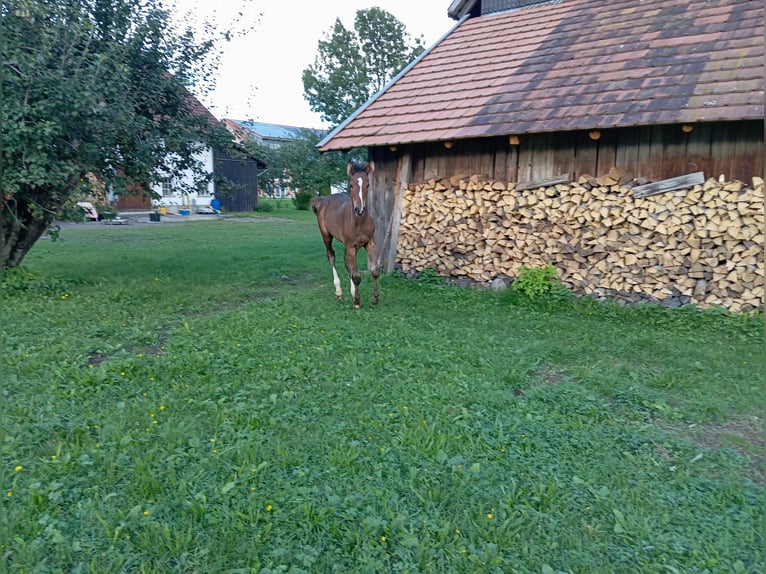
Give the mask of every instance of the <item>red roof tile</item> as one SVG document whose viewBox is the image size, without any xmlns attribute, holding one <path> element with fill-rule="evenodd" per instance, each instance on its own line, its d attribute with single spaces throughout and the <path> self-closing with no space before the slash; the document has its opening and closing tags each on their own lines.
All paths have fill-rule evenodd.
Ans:
<svg viewBox="0 0 766 574">
<path fill-rule="evenodd" d="M 751 0 L 647 0 L 558 0 L 518 10 L 467 19 L 411 66 L 403 75 L 320 143 L 321 151 L 373 146 L 527 133 L 720 120 L 761 119 L 764 115 L 764 63 L 763 2 Z"/>
</svg>

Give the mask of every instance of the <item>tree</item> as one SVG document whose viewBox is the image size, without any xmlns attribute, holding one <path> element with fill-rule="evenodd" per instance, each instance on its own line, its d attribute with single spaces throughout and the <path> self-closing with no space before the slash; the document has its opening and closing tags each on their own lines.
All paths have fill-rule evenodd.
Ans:
<svg viewBox="0 0 766 574">
<path fill-rule="evenodd" d="M 0 146 L 0 251 L 2 255 L 0 270 L 17 266 L 57 215 L 77 195 L 88 188 L 94 177 L 119 194 L 150 187 L 160 169 L 172 176 L 189 169 L 204 179 L 205 175 L 194 154 L 204 147 L 226 146 L 231 140 L 224 129 L 192 109 L 188 87 L 208 77 L 215 65 L 215 43 L 210 37 L 200 42 L 191 30 L 175 30 L 161 0 L 3 0 L 1 12 L 0 80 L 2 139 Z"/>
<path fill-rule="evenodd" d="M 316 146 L 324 133 L 307 129 L 300 131 L 296 139 L 284 142 L 277 148 L 255 144 L 248 145 L 248 151 L 265 162 L 268 166 L 259 179 L 259 187 L 271 196 L 275 191 L 273 183 L 288 179 L 292 188 L 299 190 L 299 194 L 306 194 L 310 196 L 330 194 L 332 186 L 346 179 L 346 155 L 339 152 L 320 154 Z M 307 210 L 309 201 L 296 201 L 297 207 Z"/>
<path fill-rule="evenodd" d="M 344 27 L 340 20 L 336 19 L 332 32 L 318 42 L 318 54 L 313 65 L 304 70 L 302 76 L 305 97 L 309 102 L 312 110 L 321 114 L 323 120 L 334 126 L 338 125 L 393 79 L 403 68 L 424 51 L 422 36 L 413 40 L 406 31 L 404 25 L 389 13 L 379 8 L 356 11 L 354 31 Z"/>
</svg>

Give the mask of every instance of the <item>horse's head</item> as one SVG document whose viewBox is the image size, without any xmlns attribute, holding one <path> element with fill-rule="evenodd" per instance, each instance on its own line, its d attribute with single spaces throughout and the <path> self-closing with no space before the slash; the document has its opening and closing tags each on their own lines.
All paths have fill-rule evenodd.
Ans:
<svg viewBox="0 0 766 574">
<path fill-rule="evenodd" d="M 358 216 L 363 216 L 367 213 L 369 186 L 369 175 L 374 171 L 374 165 L 371 161 L 369 164 L 358 163 L 350 161 L 347 166 L 347 172 L 349 176 L 349 193 L 352 199 L 354 214 Z"/>
</svg>

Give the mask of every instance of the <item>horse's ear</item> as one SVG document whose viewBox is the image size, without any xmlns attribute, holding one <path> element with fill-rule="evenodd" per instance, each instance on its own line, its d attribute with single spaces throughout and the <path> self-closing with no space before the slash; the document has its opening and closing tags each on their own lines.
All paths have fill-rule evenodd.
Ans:
<svg viewBox="0 0 766 574">
<path fill-rule="evenodd" d="M 365 170 L 368 174 L 372 173 L 374 170 L 374 162 L 372 161 L 370 161 Z"/>
<path fill-rule="evenodd" d="M 347 164 L 347 175 L 350 177 L 353 172 L 354 166 L 353 162 L 351 161 L 350 160 Z"/>
</svg>

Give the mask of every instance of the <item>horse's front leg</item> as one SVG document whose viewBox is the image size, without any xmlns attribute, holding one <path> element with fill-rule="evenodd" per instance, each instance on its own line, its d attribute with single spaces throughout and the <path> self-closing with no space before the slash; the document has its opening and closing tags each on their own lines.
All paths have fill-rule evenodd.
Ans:
<svg viewBox="0 0 766 574">
<path fill-rule="evenodd" d="M 345 262 L 349 277 L 352 299 L 354 308 L 360 308 L 360 292 L 359 288 L 361 281 L 361 276 L 358 270 L 357 263 L 357 253 L 358 249 L 356 246 L 348 245 L 345 252 Z"/>
<path fill-rule="evenodd" d="M 333 237 L 323 238 L 326 248 L 326 254 L 332 270 L 333 276 L 333 283 L 335 288 L 336 300 L 342 300 L 342 293 L 341 282 L 336 269 L 335 260 L 335 253 L 332 247 Z"/>
<path fill-rule="evenodd" d="M 376 250 L 374 240 L 370 240 L 365 248 L 368 258 L 368 266 L 373 278 L 373 292 L 371 301 L 373 305 L 377 305 L 379 301 L 379 282 L 380 268 L 376 254 Z"/>
</svg>

